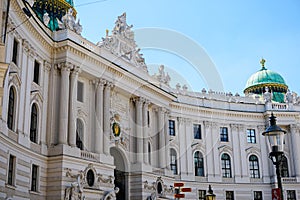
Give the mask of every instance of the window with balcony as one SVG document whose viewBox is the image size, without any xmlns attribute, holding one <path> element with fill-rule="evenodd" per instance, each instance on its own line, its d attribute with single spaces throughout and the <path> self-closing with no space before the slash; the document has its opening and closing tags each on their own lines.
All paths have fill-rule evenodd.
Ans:
<svg viewBox="0 0 300 200">
<path fill-rule="evenodd" d="M 175 150 L 174 149 L 170 149 L 170 167 L 173 172 L 174 175 L 178 174 L 177 163 L 177 154 Z"/>
<path fill-rule="evenodd" d="M 31 114 L 30 131 L 30 141 L 35 142 L 33 143 L 37 143 L 38 127 L 38 112 L 37 105 L 34 103 L 32 106 L 31 110 Z"/>
<path fill-rule="evenodd" d="M 204 176 L 204 166 L 203 155 L 200 153 L 202 152 L 196 151 L 194 155 L 194 164 L 195 172 L 195 176 Z"/>
<path fill-rule="evenodd" d="M 83 141 L 84 131 L 84 127 L 83 122 L 79 119 L 77 119 L 76 124 L 76 146 L 81 150 L 83 150 Z"/>
<path fill-rule="evenodd" d="M 9 91 L 8 110 L 7 121 L 7 125 L 10 130 L 14 130 L 13 129 L 15 118 L 15 106 L 16 102 L 14 101 L 16 101 L 15 96 L 15 90 L 12 86 Z"/>
</svg>

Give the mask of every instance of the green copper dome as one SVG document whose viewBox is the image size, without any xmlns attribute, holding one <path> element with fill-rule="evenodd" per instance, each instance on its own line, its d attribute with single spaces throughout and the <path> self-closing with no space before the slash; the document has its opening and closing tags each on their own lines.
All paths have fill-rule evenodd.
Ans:
<svg viewBox="0 0 300 200">
<path fill-rule="evenodd" d="M 45 21 L 45 14 L 47 14 L 49 19 L 49 23 L 47 25 L 50 30 L 54 31 L 59 30 L 58 20 L 60 20 L 61 22 L 62 17 L 67 13 L 69 9 L 72 9 L 72 14 L 76 19 L 76 13 L 77 15 L 76 9 L 75 11 L 73 0 L 35 0 L 33 7 L 32 7 L 36 14 L 39 19 L 43 22 Z"/>
<path fill-rule="evenodd" d="M 279 74 L 275 72 L 265 68 L 264 66 L 263 68 L 251 76 L 248 80 L 246 86 L 246 88 L 260 84 L 273 83 L 279 84 L 283 84 L 286 85 L 286 84 L 282 76 Z"/>
<path fill-rule="evenodd" d="M 248 80 L 246 84 L 246 87 L 244 91 L 245 94 L 249 94 L 251 93 L 258 94 L 262 94 L 265 92 L 265 88 L 268 87 L 273 94 L 273 101 L 280 102 L 280 103 L 284 102 L 284 95 L 287 91 L 288 87 L 285 82 L 282 76 L 276 72 L 270 70 L 265 68 L 264 63 L 265 65 L 265 60 L 263 59 L 261 60 L 262 68 L 251 76 Z"/>
</svg>

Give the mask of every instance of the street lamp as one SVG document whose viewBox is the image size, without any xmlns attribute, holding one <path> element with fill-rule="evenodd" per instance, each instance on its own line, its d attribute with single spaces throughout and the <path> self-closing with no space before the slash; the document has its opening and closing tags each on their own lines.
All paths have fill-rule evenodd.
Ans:
<svg viewBox="0 0 300 200">
<path fill-rule="evenodd" d="M 286 133 L 286 131 L 282 129 L 278 126 L 276 124 L 276 117 L 271 113 L 270 121 L 270 125 L 266 130 L 266 131 L 262 133 L 263 136 L 267 136 L 271 147 L 271 152 L 269 153 L 269 157 L 272 161 L 276 168 L 276 173 L 278 185 L 278 187 L 280 191 L 281 200 L 283 200 L 283 192 L 281 178 L 280 169 L 280 165 L 284 155 L 283 149 L 284 141 L 284 136 Z"/>
<path fill-rule="evenodd" d="M 213 195 L 213 191 L 210 184 L 209 186 L 208 193 L 206 195 L 206 200 L 215 200 L 216 199 L 216 195 L 214 193 Z"/>
</svg>

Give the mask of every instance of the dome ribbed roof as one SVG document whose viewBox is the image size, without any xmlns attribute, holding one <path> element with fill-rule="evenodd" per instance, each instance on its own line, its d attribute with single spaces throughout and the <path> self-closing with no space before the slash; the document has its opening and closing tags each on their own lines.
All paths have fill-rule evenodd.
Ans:
<svg viewBox="0 0 300 200">
<path fill-rule="evenodd" d="M 277 84 L 281 84 L 286 85 L 286 84 L 282 76 L 276 72 L 269 70 L 264 67 L 263 68 L 251 76 L 248 80 L 246 86 L 246 88 L 250 88 L 249 87 L 261 84 L 273 83 Z"/>
</svg>

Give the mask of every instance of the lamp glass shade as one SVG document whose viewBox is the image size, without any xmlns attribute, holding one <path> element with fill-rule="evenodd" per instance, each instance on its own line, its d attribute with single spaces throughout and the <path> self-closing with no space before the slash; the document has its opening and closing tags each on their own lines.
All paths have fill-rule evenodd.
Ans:
<svg viewBox="0 0 300 200">
<path fill-rule="evenodd" d="M 269 142 L 272 152 L 283 152 L 284 144 L 284 138 L 285 132 L 283 131 L 277 131 L 277 130 L 275 131 L 265 132 L 265 136 L 267 136 L 269 141 Z"/>
<path fill-rule="evenodd" d="M 216 199 L 216 195 L 212 194 L 207 194 L 206 196 L 206 200 L 215 200 Z"/>
</svg>

